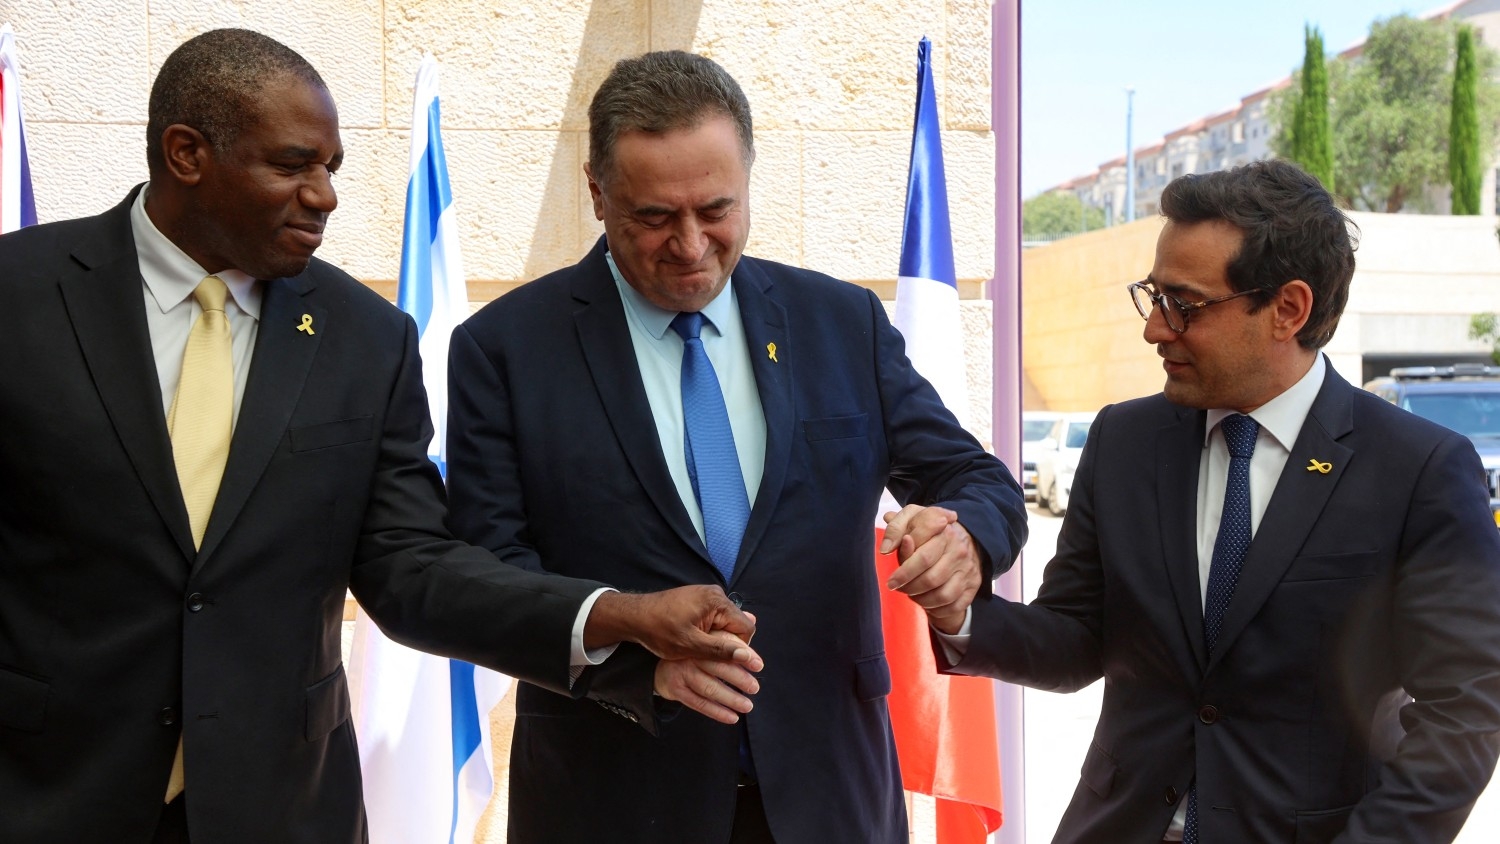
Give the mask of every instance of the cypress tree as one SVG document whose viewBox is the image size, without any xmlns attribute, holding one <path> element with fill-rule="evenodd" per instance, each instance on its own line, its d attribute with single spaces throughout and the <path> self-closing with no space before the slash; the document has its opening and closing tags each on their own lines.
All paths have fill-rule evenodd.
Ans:
<svg viewBox="0 0 1500 844">
<path fill-rule="evenodd" d="M 1477 110 L 1477 72 L 1473 29 L 1468 26 L 1459 26 L 1456 38 L 1456 57 L 1452 97 L 1449 146 L 1449 174 L 1452 190 L 1451 212 L 1455 215 L 1476 215 L 1480 213 L 1482 186 L 1481 155 L 1479 139 L 1479 120 Z"/>
<path fill-rule="evenodd" d="M 1329 117 L 1328 74 L 1321 33 L 1315 27 L 1305 26 L 1305 55 L 1301 78 L 1301 90 L 1294 116 L 1292 135 L 1293 160 L 1322 183 L 1331 193 L 1334 189 L 1334 166 L 1333 143 Z"/>
</svg>

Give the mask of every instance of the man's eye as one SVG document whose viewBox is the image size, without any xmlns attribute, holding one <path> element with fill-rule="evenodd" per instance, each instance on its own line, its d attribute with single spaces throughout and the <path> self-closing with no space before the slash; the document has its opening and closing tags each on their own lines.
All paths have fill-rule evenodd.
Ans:
<svg viewBox="0 0 1500 844">
<path fill-rule="evenodd" d="M 638 215 L 636 218 L 640 224 L 649 228 L 657 228 L 663 225 L 667 222 L 667 215 L 648 214 L 646 215 Z"/>
</svg>

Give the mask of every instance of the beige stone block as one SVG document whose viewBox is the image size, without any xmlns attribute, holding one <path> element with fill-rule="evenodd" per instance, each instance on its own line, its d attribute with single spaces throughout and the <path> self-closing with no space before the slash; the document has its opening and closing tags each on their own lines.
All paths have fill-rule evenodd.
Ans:
<svg viewBox="0 0 1500 844">
<path fill-rule="evenodd" d="M 804 205 L 805 253 L 824 270 L 857 281 L 895 279 L 898 270 L 911 139 L 910 129 L 895 132 L 808 133 L 804 141 Z M 987 279 L 993 271 L 993 141 L 988 133 L 944 132 L 943 141 L 955 255 L 955 269 L 959 280 Z"/>
<path fill-rule="evenodd" d="M 224 27 L 247 28 L 266 34 L 300 53 L 318 70 L 335 98 L 342 125 L 370 128 L 384 126 L 382 72 L 386 52 L 381 25 L 383 0 L 298 0 L 291 6 L 269 0 L 150 0 L 145 17 L 150 27 L 149 70 L 152 79 L 169 53 L 186 40 L 207 30 Z M 410 101 L 407 97 L 407 117 L 400 123 L 409 123 Z"/>
<path fill-rule="evenodd" d="M 944 131 L 942 136 L 956 272 L 959 279 L 988 279 L 993 275 L 995 263 L 995 150 L 993 133 L 987 131 Z"/>
<path fill-rule="evenodd" d="M 445 143 L 460 229 L 466 276 L 472 281 L 484 280 L 527 281 L 577 260 L 577 232 L 576 179 L 581 167 L 572 133 L 539 132 L 445 131 Z"/>
<path fill-rule="evenodd" d="M 138 122 L 144 125 L 150 80 L 147 69 L 138 59 L 148 40 L 144 0 L 104 2 L 85 0 L 0 0 L 0 22 L 9 22 L 15 32 L 22 79 L 23 112 L 29 124 L 41 121 L 89 122 Z M 97 153 L 84 160 L 97 162 Z"/>
<path fill-rule="evenodd" d="M 752 169 L 750 190 L 751 226 L 746 252 L 756 257 L 803 267 L 807 258 L 803 248 L 801 133 L 767 131 L 756 134 L 756 161 Z"/>
<path fill-rule="evenodd" d="M 409 133 L 378 129 L 344 129 L 341 134 L 345 149 L 344 163 L 334 181 L 340 204 L 330 216 L 324 245 L 318 255 L 365 282 L 394 282 L 398 279 L 406 186 L 408 178 Z"/>
<path fill-rule="evenodd" d="M 960 305 L 961 329 L 963 333 L 966 381 L 969 400 L 968 417 L 968 429 L 988 449 L 993 449 L 993 414 L 992 401 L 993 379 L 992 355 L 993 351 L 994 313 L 993 305 L 989 300 L 961 300 Z"/>
<path fill-rule="evenodd" d="M 27 122 L 27 141 L 38 220 L 45 223 L 101 213 L 119 203 L 133 186 L 146 180 L 147 172 L 143 126 L 122 124 L 88 125 L 68 123 Z"/>
<path fill-rule="evenodd" d="M 991 129 L 992 55 L 991 0 L 947 0 L 946 38 L 940 41 L 933 34 L 936 69 L 937 94 L 946 130 L 987 131 Z"/>
<path fill-rule="evenodd" d="M 417 65 L 423 50 L 434 54 L 443 67 L 443 104 L 445 124 L 457 128 L 584 129 L 587 103 L 615 60 L 647 50 L 646 0 L 598 0 L 588 3 L 522 3 L 487 0 L 388 0 L 385 16 L 388 63 L 386 75 L 388 119 L 392 124 L 409 122 L 410 94 Z"/>
<path fill-rule="evenodd" d="M 803 142 L 803 204 L 804 250 L 810 267 L 854 282 L 895 278 L 898 272 L 910 139 L 910 127 L 903 131 L 806 133 Z"/>
<path fill-rule="evenodd" d="M 681 21 L 697 20 L 690 48 L 717 60 L 739 81 L 751 103 L 759 127 L 780 129 L 798 127 L 826 130 L 891 129 L 909 126 L 914 98 L 917 41 L 922 33 L 941 33 L 945 9 L 941 0 L 868 0 L 854 6 L 838 0 L 772 0 L 756 4 L 722 3 L 705 4 L 694 0 L 652 0 L 653 48 L 682 47 L 688 33 Z"/>
</svg>

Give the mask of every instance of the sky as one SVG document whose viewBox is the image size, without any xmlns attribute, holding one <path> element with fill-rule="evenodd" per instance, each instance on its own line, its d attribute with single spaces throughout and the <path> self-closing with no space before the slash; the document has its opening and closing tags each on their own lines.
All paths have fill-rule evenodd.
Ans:
<svg viewBox="0 0 1500 844">
<path fill-rule="evenodd" d="M 1406 12 L 1415 16 L 1453 4 L 1451 0 L 1063 0 L 1022 0 L 1022 76 L 1021 177 L 1023 198 L 1089 172 L 1126 151 L 1126 87 L 1134 87 L 1133 141 L 1138 150 L 1195 120 L 1236 106 L 1241 98 L 1286 77 L 1303 62 L 1305 22 L 1321 28 L 1326 52 L 1332 55 L 1365 38 L 1373 21 Z"/>
</svg>

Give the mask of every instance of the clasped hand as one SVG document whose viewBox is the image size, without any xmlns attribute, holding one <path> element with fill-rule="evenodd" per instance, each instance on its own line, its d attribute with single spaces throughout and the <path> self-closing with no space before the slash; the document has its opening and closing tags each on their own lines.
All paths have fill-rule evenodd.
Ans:
<svg viewBox="0 0 1500 844">
<path fill-rule="evenodd" d="M 943 508 L 908 505 L 900 511 L 883 514 L 887 524 L 880 550 L 881 554 L 896 550 L 900 565 L 886 583 L 887 588 L 903 592 L 925 610 L 933 627 L 945 633 L 958 633 L 983 580 L 982 566 L 977 550 L 968 531 L 958 523 L 956 512 Z"/>
</svg>

